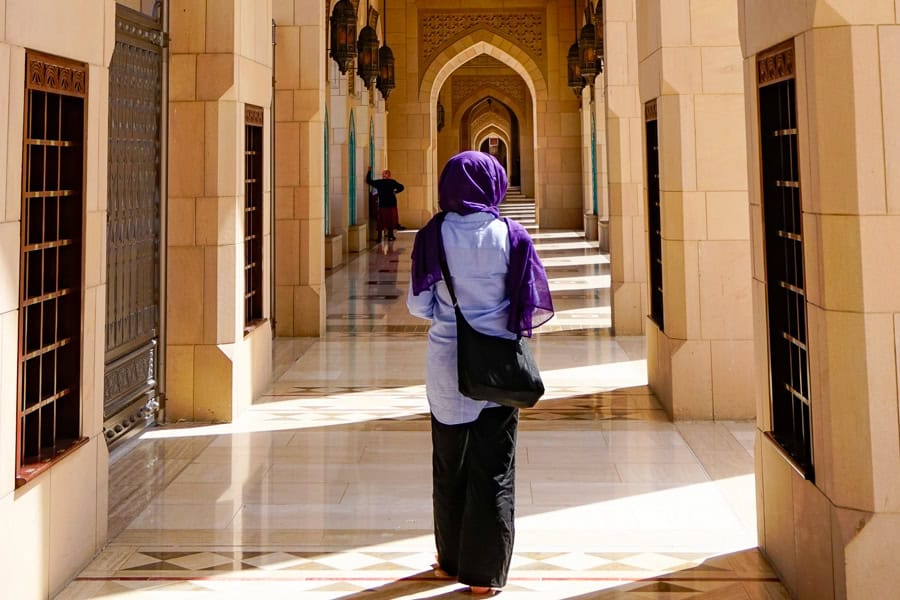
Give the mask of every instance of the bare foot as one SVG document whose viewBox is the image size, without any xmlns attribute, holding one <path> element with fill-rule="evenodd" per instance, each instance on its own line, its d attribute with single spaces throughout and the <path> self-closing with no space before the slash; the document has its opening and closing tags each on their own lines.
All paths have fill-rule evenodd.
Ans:
<svg viewBox="0 0 900 600">
<path fill-rule="evenodd" d="M 442 569 L 439 564 L 432 565 L 433 569 L 433 573 L 436 578 L 441 579 L 453 579 L 455 578 Z"/>
<path fill-rule="evenodd" d="M 493 588 L 489 587 L 470 586 L 470 592 L 474 595 L 484 595 L 493 594 L 494 590 Z"/>
<path fill-rule="evenodd" d="M 451 575 L 447 572 L 441 568 L 439 557 L 435 554 L 435 563 L 432 564 L 433 572 L 435 577 L 441 579 L 454 579 L 455 577 Z"/>
</svg>

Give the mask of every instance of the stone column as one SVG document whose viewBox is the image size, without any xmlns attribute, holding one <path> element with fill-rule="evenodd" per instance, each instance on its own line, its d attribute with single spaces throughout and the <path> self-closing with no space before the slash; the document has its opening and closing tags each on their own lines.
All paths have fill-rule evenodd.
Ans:
<svg viewBox="0 0 900 600">
<path fill-rule="evenodd" d="M 900 12 L 894 1 L 819 0 L 798 4 L 767 0 L 740 1 L 749 142 L 758 418 L 757 467 L 759 543 L 791 591 L 798 598 L 890 598 L 900 589 L 900 464 L 898 412 L 898 376 L 900 348 L 900 173 Z M 760 190 L 760 141 L 757 55 L 785 41 L 793 43 L 793 57 L 783 68 L 793 72 L 796 90 L 797 138 L 805 274 L 814 482 L 804 479 L 766 433 L 772 430 L 768 346 L 764 220 L 765 201 Z"/>
<path fill-rule="evenodd" d="M 596 77 L 593 92 L 595 119 L 595 143 L 597 178 L 598 211 L 598 233 L 599 249 L 603 252 L 609 252 L 609 171 L 607 137 L 605 81 L 605 74 L 601 73 Z M 597 28 L 603 27 L 601 22 Z"/>
<path fill-rule="evenodd" d="M 613 327 L 617 335 L 643 335 L 647 303 L 646 224 L 643 198 L 644 164 L 642 149 L 643 113 L 638 92 L 637 39 L 635 0 L 607 0 L 605 4 L 605 42 L 607 59 L 605 69 L 606 120 L 609 181 L 609 239 L 611 264 Z"/>
<path fill-rule="evenodd" d="M 640 4 L 638 14 L 641 102 L 655 101 L 657 108 L 664 328 L 650 318 L 648 322 L 648 368 L 650 384 L 669 414 L 678 419 L 729 419 L 753 417 L 752 379 L 746 366 L 752 358 L 750 259 L 744 95 L 737 24 L 737 0 L 657 0 Z"/>
<path fill-rule="evenodd" d="M 319 336 L 325 332 L 324 207 L 325 174 L 324 169 L 324 133 L 326 98 L 326 47 L 325 30 L 328 16 L 324 2 L 297 3 L 292 0 L 273 0 L 273 14 L 276 24 L 276 93 L 275 110 L 276 132 L 276 333 L 280 336 Z"/>
<path fill-rule="evenodd" d="M 237 0 L 218 2 L 213 12 L 204 0 L 173 0 L 171 7 L 168 239 L 168 263 L 167 418 L 171 420 L 230 421 L 262 390 L 271 376 L 271 318 L 245 335 L 243 307 L 244 135 L 246 103 L 268 108 L 271 97 L 271 13 L 268 2 L 242 11 Z M 264 215 L 269 211 L 268 146 L 264 141 Z M 266 109 L 265 124 L 272 118 Z M 263 302 L 267 318 L 269 302 Z"/>
<path fill-rule="evenodd" d="M 349 81 L 356 78 L 354 70 L 342 75 L 334 61 L 329 59 L 327 67 L 330 73 L 328 102 L 329 110 L 329 187 L 329 229 L 326 236 L 325 245 L 326 249 L 325 266 L 330 269 L 342 264 L 346 249 L 346 236 L 348 224 L 349 189 L 348 185 L 349 175 L 349 125 L 350 113 L 354 107 L 353 97 L 349 92 Z"/>
<path fill-rule="evenodd" d="M 597 216 L 594 212 L 593 201 L 593 184 L 592 145 L 591 130 L 592 126 L 591 115 L 595 108 L 593 101 L 593 86 L 586 86 L 582 91 L 580 99 L 581 103 L 580 115 L 581 119 L 582 171 L 582 190 L 584 221 L 583 226 L 585 239 L 589 241 L 596 241 L 598 232 L 598 223 Z"/>
</svg>

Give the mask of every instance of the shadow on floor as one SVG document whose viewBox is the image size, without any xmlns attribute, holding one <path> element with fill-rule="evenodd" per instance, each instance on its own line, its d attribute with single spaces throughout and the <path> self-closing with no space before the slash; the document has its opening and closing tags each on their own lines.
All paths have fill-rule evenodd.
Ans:
<svg viewBox="0 0 900 600">
<path fill-rule="evenodd" d="M 599 600 L 657 598 L 699 598 L 738 600 L 790 600 L 790 596 L 765 558 L 757 547 L 737 552 L 711 557 L 695 567 L 677 570 L 654 577 L 625 583 L 604 589 L 566 597 L 566 600 Z"/>
<path fill-rule="evenodd" d="M 642 580 L 617 582 L 609 580 L 616 574 L 597 571 L 594 575 L 598 589 L 571 596 L 563 596 L 564 592 L 556 592 L 544 580 L 539 589 L 529 590 L 528 582 L 516 581 L 515 569 L 510 574 L 509 592 L 513 593 L 530 592 L 548 598 L 564 598 L 568 600 L 595 600 L 665 598 L 710 598 L 736 600 L 790 600 L 789 595 L 768 563 L 757 548 L 711 557 L 695 567 L 677 570 Z M 425 596 L 430 600 L 461 598 L 485 598 L 489 596 L 473 596 L 466 587 L 458 586 L 454 580 L 437 578 L 430 569 L 385 584 L 341 597 L 340 600 L 384 600 L 432 592 L 437 594 Z M 582 589 L 591 585 L 591 575 L 580 580 L 576 577 L 560 584 L 560 588 L 573 586 Z M 456 586 L 441 593 L 440 589 Z"/>
<path fill-rule="evenodd" d="M 454 586 L 458 587 L 436 595 L 428 596 L 428 600 L 435 600 L 448 598 L 485 598 L 490 597 L 485 595 L 477 596 L 472 595 L 467 587 L 459 587 L 455 579 L 441 578 L 435 576 L 434 571 L 430 569 L 382 585 L 340 597 L 340 600 L 389 600 L 414 594 L 424 593 Z"/>
</svg>

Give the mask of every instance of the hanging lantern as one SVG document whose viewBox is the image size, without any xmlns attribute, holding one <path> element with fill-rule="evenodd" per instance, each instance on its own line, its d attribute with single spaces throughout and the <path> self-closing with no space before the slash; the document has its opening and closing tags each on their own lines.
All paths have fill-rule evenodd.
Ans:
<svg viewBox="0 0 900 600">
<path fill-rule="evenodd" d="M 581 74 L 581 65 L 580 60 L 579 47 L 577 43 L 573 43 L 569 49 L 567 59 L 568 85 L 575 95 L 580 98 L 582 90 L 586 84 Z"/>
<path fill-rule="evenodd" d="M 376 87 L 381 93 L 386 102 L 390 93 L 395 88 L 395 62 L 392 50 L 386 43 L 387 29 L 386 19 L 387 15 L 385 0 L 383 7 L 384 19 L 383 17 L 384 35 L 384 45 L 378 51 L 378 75 L 376 83 Z"/>
<path fill-rule="evenodd" d="M 393 53 L 390 47 L 384 45 L 379 49 L 378 54 L 379 75 L 378 76 L 376 86 L 381 93 L 386 101 L 390 93 L 395 87 L 395 63 Z"/>
<path fill-rule="evenodd" d="M 578 48 L 580 56 L 581 75 L 583 76 L 588 84 L 591 84 L 597 73 L 596 31 L 592 21 L 592 11 L 590 4 L 585 7 L 585 18 L 586 22 L 581 30 L 578 42 Z"/>
<path fill-rule="evenodd" d="M 604 68 L 605 56 L 605 41 L 604 18 L 604 0 L 598 0 L 595 12 L 596 34 L 595 46 L 596 48 L 596 58 L 597 72 L 602 73 Z"/>
<path fill-rule="evenodd" d="M 356 13 L 350 0 L 339 0 L 335 5 L 330 18 L 330 35 L 331 46 L 329 56 L 337 62 L 341 74 L 345 74 L 357 55 L 356 38 Z"/>
<path fill-rule="evenodd" d="M 567 57 L 568 86 L 580 100 L 585 83 L 581 73 L 581 68 L 580 55 L 577 34 L 578 30 L 577 23 L 577 9 L 576 0 L 573 0 L 573 18 L 574 30 L 576 34 L 575 42 L 570 46 Z"/>
<path fill-rule="evenodd" d="M 445 110 L 439 98 L 436 109 L 437 130 L 441 131 L 444 126 L 445 114 Z"/>
<path fill-rule="evenodd" d="M 378 17 L 377 12 L 369 6 L 368 11 L 368 23 L 361 31 L 357 43 L 358 54 L 357 67 L 357 74 L 363 81 L 367 89 L 371 89 L 379 73 L 378 63 L 379 53 L 377 33 L 374 28 Z"/>
</svg>

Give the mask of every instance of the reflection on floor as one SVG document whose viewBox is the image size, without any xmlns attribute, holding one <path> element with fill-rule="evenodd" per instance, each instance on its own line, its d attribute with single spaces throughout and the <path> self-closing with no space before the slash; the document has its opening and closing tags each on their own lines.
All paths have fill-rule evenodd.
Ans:
<svg viewBox="0 0 900 600">
<path fill-rule="evenodd" d="M 434 577 L 430 498 L 430 437 L 423 383 L 426 324 L 407 315 L 405 305 L 412 232 L 400 232 L 397 241 L 362 253 L 328 277 L 328 334 L 320 340 L 280 340 L 276 349 L 276 380 L 267 395 L 234 424 L 157 428 L 110 466 L 110 545 L 58 597 L 68 599 L 103 598 L 437 598 L 470 597 L 458 583 Z M 551 279 L 558 315 L 532 342 L 550 392 L 537 408 L 523 412 L 518 453 L 516 552 L 504 598 L 542 599 L 631 598 L 788 598 L 772 570 L 757 551 L 752 449 L 753 427 L 750 423 L 670 423 L 646 387 L 644 339 L 610 336 L 609 259 L 575 232 L 533 233 Z M 526 222 L 534 209 L 522 202 L 509 211 Z"/>
</svg>

